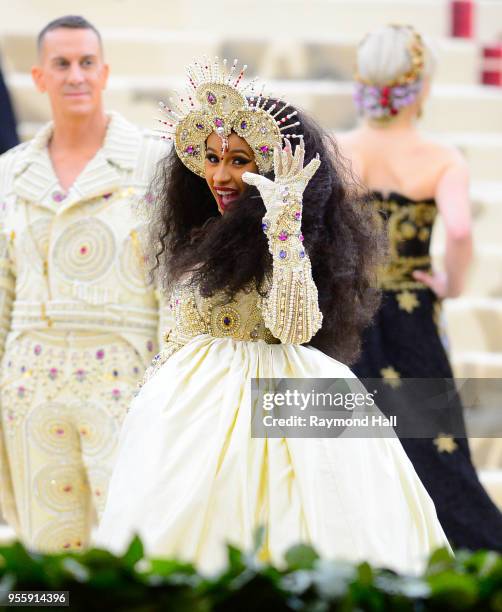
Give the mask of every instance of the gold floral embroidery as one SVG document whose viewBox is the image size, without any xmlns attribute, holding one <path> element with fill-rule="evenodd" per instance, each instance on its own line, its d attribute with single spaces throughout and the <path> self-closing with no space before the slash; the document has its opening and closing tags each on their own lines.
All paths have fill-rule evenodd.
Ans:
<svg viewBox="0 0 502 612">
<path fill-rule="evenodd" d="M 219 308 L 215 318 L 214 325 L 220 334 L 224 336 L 232 336 L 238 333 L 241 321 L 241 317 L 238 310 L 229 306 L 225 306 L 220 309 Z"/>
<path fill-rule="evenodd" d="M 395 295 L 400 309 L 404 310 L 409 313 L 412 313 L 414 309 L 418 307 L 420 304 L 418 299 L 416 293 L 405 290 Z"/>
<path fill-rule="evenodd" d="M 430 235 L 430 231 L 429 229 L 424 227 L 425 228 L 421 228 L 418 233 L 418 238 L 422 241 L 426 241 L 429 239 Z"/>
<path fill-rule="evenodd" d="M 452 435 L 449 435 L 440 433 L 434 440 L 434 444 L 436 445 L 438 452 L 443 453 L 441 452 L 453 453 L 458 447 L 458 446 L 454 439 Z"/>
<path fill-rule="evenodd" d="M 379 284 L 382 289 L 390 291 L 399 291 L 424 289 L 424 285 L 420 281 L 415 281 L 412 275 L 413 271 L 418 270 L 431 271 L 431 260 L 428 250 L 432 228 L 437 212 L 435 204 L 431 202 L 412 202 L 404 205 L 392 200 L 382 202 L 378 200 L 373 203 L 386 221 L 389 238 L 390 261 L 379 271 Z"/>
<path fill-rule="evenodd" d="M 391 366 L 386 367 L 380 370 L 380 375 L 384 378 L 385 382 L 391 386 L 391 387 L 396 388 L 401 385 L 400 374 Z"/>
</svg>

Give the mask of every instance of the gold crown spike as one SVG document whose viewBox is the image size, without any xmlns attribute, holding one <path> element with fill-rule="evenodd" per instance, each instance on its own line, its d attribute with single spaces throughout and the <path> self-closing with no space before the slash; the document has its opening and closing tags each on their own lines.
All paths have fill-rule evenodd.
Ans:
<svg viewBox="0 0 502 612">
<path fill-rule="evenodd" d="M 215 132 L 221 137 L 223 150 L 227 145 L 229 135 L 234 132 L 245 140 L 253 150 L 258 169 L 261 174 L 269 172 L 273 166 L 273 150 L 275 145 L 282 145 L 283 138 L 301 138 L 301 135 L 291 134 L 284 135 L 283 132 L 299 125 L 299 120 L 291 124 L 290 120 L 297 115 L 296 111 L 286 113 L 288 105 L 279 99 L 267 109 L 264 109 L 271 97 L 264 94 L 264 86 L 256 93 L 257 77 L 244 85 L 243 78 L 247 65 L 237 72 L 238 61 L 234 60 L 230 70 L 226 58 L 221 64 L 217 56 L 211 61 L 204 57 L 200 60 L 195 60 L 186 70 L 188 84 L 183 94 L 174 91 L 175 96 L 169 99 L 170 107 L 161 102 L 159 104 L 161 111 L 168 120 L 159 120 L 163 125 L 163 137 L 173 140 L 177 155 L 188 168 L 200 176 L 204 177 L 205 143 L 211 133 Z M 249 91 L 249 97 L 245 94 Z"/>
</svg>

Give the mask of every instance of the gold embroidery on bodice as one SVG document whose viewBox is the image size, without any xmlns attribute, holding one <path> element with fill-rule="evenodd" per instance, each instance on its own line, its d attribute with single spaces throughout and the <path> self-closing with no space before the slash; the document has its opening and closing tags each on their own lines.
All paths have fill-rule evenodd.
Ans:
<svg viewBox="0 0 502 612">
<path fill-rule="evenodd" d="M 141 386 L 176 352 L 193 338 L 199 335 L 207 335 L 217 338 L 230 338 L 237 340 L 256 342 L 262 340 L 269 344 L 279 344 L 280 342 L 265 326 L 262 313 L 259 304 L 262 299 L 256 290 L 251 288 L 238 292 L 231 301 L 223 292 L 211 297 L 204 297 L 193 287 L 186 283 L 181 283 L 175 289 L 172 294 L 169 307 L 173 312 L 174 326 L 164 337 L 165 342 L 161 351 L 155 358 L 145 373 Z"/>
<path fill-rule="evenodd" d="M 303 344 L 309 342 L 322 325 L 322 314 L 319 308 L 317 288 L 313 280 L 310 260 L 303 244 L 304 238 L 301 232 L 301 202 L 296 197 L 281 205 L 278 214 L 264 218 L 262 228 L 267 237 L 272 260 L 272 268 L 265 278 L 263 296 L 252 286 L 242 289 L 231 300 L 222 292 L 210 297 L 204 297 L 188 278 L 177 284 L 172 293 L 170 306 L 174 316 L 174 325 L 165 338 L 166 344 L 145 374 L 143 384 L 178 350 L 196 336 L 201 335 L 251 342 L 264 341 L 270 344 Z"/>
<path fill-rule="evenodd" d="M 174 314 L 175 325 L 169 337 L 169 341 L 183 344 L 195 336 L 201 334 L 207 334 L 218 338 L 230 337 L 234 339 L 250 341 L 264 340 L 268 343 L 280 343 L 265 326 L 261 310 L 258 305 L 261 298 L 255 289 L 251 288 L 241 291 L 230 301 L 224 294 L 219 294 L 206 298 L 192 287 L 186 284 L 182 284 L 177 287 L 172 296 L 170 304 Z"/>
<path fill-rule="evenodd" d="M 389 239 L 389 251 L 390 257 L 386 265 L 379 272 L 379 282 L 381 289 L 391 291 L 413 289 L 423 289 L 424 285 L 413 278 L 412 274 L 413 270 L 431 271 L 431 259 L 429 251 L 432 230 L 437 211 L 435 203 L 431 200 L 422 202 L 407 201 L 405 203 L 390 199 L 382 201 L 377 199 L 373 202 L 387 227 Z"/>
</svg>

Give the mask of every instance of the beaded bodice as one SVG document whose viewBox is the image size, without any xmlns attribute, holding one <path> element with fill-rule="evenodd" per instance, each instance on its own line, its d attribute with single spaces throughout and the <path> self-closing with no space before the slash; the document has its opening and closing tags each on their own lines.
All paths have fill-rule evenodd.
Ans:
<svg viewBox="0 0 502 612">
<path fill-rule="evenodd" d="M 422 288 L 423 284 L 415 280 L 412 276 L 413 270 L 422 270 L 427 272 L 431 270 L 430 244 L 433 225 L 437 212 L 435 201 L 431 199 L 420 201 L 412 200 L 397 193 L 390 193 L 388 197 L 384 197 L 380 192 L 373 192 L 374 204 L 387 227 L 389 239 L 389 260 L 385 266 L 380 272 L 379 282 L 382 289 L 387 290 L 397 290 Z"/>
<path fill-rule="evenodd" d="M 173 317 L 172 325 L 166 334 L 164 347 L 145 374 L 144 382 L 150 378 L 170 356 L 198 335 L 209 335 L 216 338 L 228 338 L 251 342 L 264 341 L 268 343 L 301 344 L 308 342 L 321 327 L 322 315 L 319 308 L 317 288 L 313 280 L 310 260 L 303 244 L 304 238 L 301 232 L 301 201 L 295 198 L 280 207 L 278 214 L 266 216 L 263 221 L 262 228 L 267 237 L 270 252 L 272 256 L 272 269 L 268 275 L 261 295 L 252 287 L 240 291 L 230 300 L 223 293 L 205 298 L 189 279 L 179 283 L 171 294 L 170 307 Z"/>
<path fill-rule="evenodd" d="M 280 343 L 265 326 L 260 306 L 261 297 L 255 289 L 251 287 L 240 292 L 231 300 L 222 293 L 208 298 L 204 297 L 193 287 L 186 283 L 177 286 L 172 295 L 169 306 L 173 313 L 174 323 L 173 328 L 166 339 L 172 342 L 183 344 L 193 337 L 200 334 L 206 334 L 216 337 L 230 337 L 234 339 L 252 341 L 263 340 L 268 343 Z"/>
</svg>

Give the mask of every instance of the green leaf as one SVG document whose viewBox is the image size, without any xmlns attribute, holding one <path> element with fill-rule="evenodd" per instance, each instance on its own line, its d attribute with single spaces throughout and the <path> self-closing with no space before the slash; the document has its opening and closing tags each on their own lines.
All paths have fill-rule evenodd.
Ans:
<svg viewBox="0 0 502 612">
<path fill-rule="evenodd" d="M 373 572 L 371 566 L 366 562 L 362 562 L 358 567 L 358 576 L 360 583 L 361 583 L 367 586 L 371 585 L 373 582 Z"/>
<path fill-rule="evenodd" d="M 442 571 L 447 568 L 451 568 L 454 564 L 454 560 L 447 548 L 441 548 L 434 551 L 434 552 L 429 559 L 426 572 L 427 574 Z"/>
<path fill-rule="evenodd" d="M 90 570 L 86 566 L 76 559 L 71 557 L 62 559 L 61 567 L 73 578 L 78 582 L 82 583 L 87 582 L 90 576 Z"/>
<path fill-rule="evenodd" d="M 137 562 L 144 557 L 144 550 L 143 545 L 138 535 L 135 535 L 132 540 L 126 552 L 122 557 L 124 564 L 128 567 L 132 569 Z"/>
<path fill-rule="evenodd" d="M 462 610 L 468 609 L 472 605 L 478 600 L 478 586 L 475 577 L 468 575 L 459 574 L 452 570 L 448 570 L 436 575 L 428 577 L 428 583 L 431 588 L 431 597 L 433 601 L 437 600 L 448 603 L 453 609 Z"/>
<path fill-rule="evenodd" d="M 313 547 L 303 544 L 299 544 L 288 549 L 288 550 L 285 554 L 285 560 L 289 569 L 295 570 L 302 569 L 312 569 L 316 560 L 320 557 Z"/>
<path fill-rule="evenodd" d="M 242 552 L 237 548 L 227 543 L 227 554 L 229 567 L 228 568 L 228 573 L 233 574 L 237 574 L 241 572 L 245 567 L 244 556 Z"/>
</svg>

